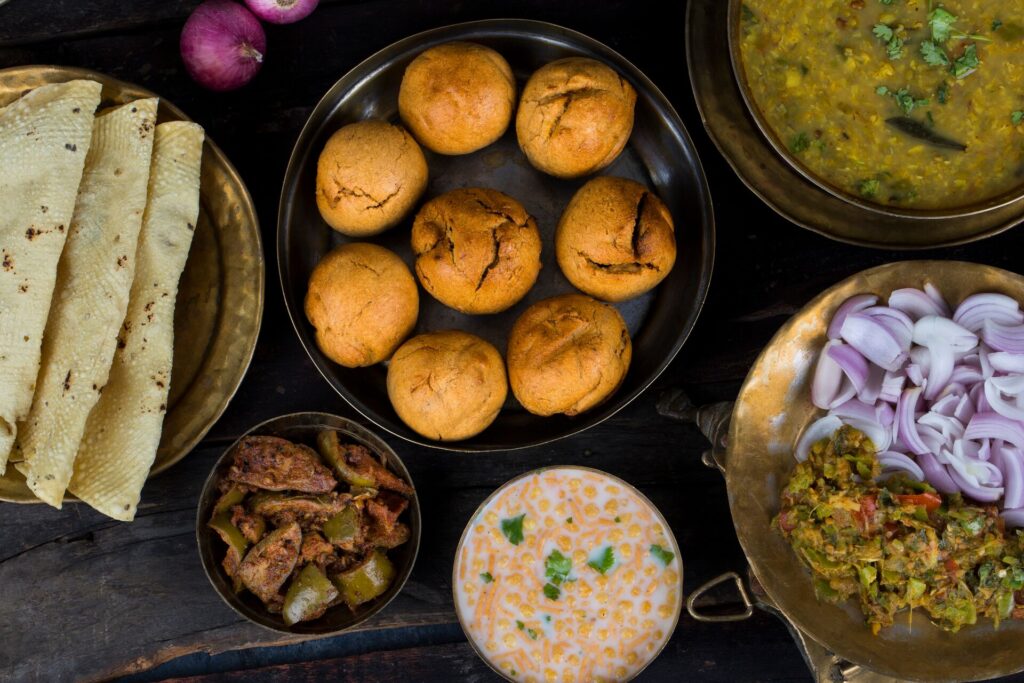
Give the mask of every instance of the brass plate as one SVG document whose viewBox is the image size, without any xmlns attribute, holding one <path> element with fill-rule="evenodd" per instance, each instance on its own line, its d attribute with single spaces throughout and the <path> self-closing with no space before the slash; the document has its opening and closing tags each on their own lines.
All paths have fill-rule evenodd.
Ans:
<svg viewBox="0 0 1024 683">
<path fill-rule="evenodd" d="M 849 203 L 809 180 L 777 153 L 758 126 L 745 103 L 735 76 L 731 59 L 728 16 L 730 3 L 722 0 L 691 0 L 688 7 L 687 26 L 687 59 L 690 79 L 696 103 L 709 136 L 743 183 L 776 213 L 799 226 L 838 241 L 870 247 L 893 249 L 918 249 L 967 243 L 995 235 L 1024 221 L 1024 198 L 999 208 L 968 216 L 943 218 L 885 213 Z"/>
<path fill-rule="evenodd" d="M 200 215 L 185 269 L 180 282 L 175 312 L 175 345 L 170 392 L 160 445 L 150 476 L 165 470 L 187 455 L 220 417 L 242 381 L 252 357 L 261 323 L 264 289 L 264 261 L 257 216 L 250 195 L 236 170 L 217 146 L 207 137 L 204 144 L 201 177 Z M 89 70 L 55 66 L 24 66 L 0 70 L 0 106 L 6 105 L 34 87 L 77 79 L 92 79 L 103 84 L 101 109 L 138 99 L 158 96 L 145 89 Z M 25 485 L 24 477 L 11 466 L 0 480 L 0 501 L 27 503 L 39 502 Z M 191 120 L 173 104 L 161 98 L 157 121 Z M 65 502 L 77 501 L 71 494 L 65 494 Z"/>
<path fill-rule="evenodd" d="M 783 537 L 768 528 L 780 505 L 780 491 L 796 463 L 791 450 L 802 429 L 821 413 L 811 404 L 809 384 L 816 358 L 826 339 L 826 327 L 837 307 L 851 295 L 868 292 L 886 298 L 893 289 L 933 282 L 953 305 L 975 292 L 997 291 L 1024 302 L 1024 277 L 989 266 L 953 261 L 907 261 L 885 265 L 855 274 L 816 297 L 782 327 L 755 362 L 742 388 L 733 412 L 729 434 L 726 473 L 730 507 L 737 534 L 756 577 L 780 610 L 796 627 L 844 659 L 891 677 L 923 681 L 974 680 L 1002 676 L 1024 670 L 1024 621 L 1004 621 L 997 630 L 988 619 L 952 635 L 932 625 L 922 611 L 897 616 L 896 624 L 873 637 L 855 603 L 833 605 L 816 600 L 810 575 Z"/>
</svg>

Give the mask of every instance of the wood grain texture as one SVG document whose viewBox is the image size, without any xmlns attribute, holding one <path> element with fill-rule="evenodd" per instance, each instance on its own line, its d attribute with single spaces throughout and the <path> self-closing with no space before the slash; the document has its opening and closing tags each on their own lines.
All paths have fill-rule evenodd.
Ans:
<svg viewBox="0 0 1024 683">
<path fill-rule="evenodd" d="M 706 443 L 695 427 L 658 418 L 653 405 L 664 389 L 683 386 L 696 403 L 732 399 L 755 356 L 787 317 L 824 288 L 863 268 L 902 258 L 933 257 L 973 260 L 1019 271 L 1024 232 L 1017 230 L 975 245 L 911 255 L 843 246 L 796 228 L 773 214 L 739 183 L 704 134 L 687 84 L 683 43 L 685 3 L 665 4 L 652 0 L 437 2 L 429 0 L 326 1 L 311 19 L 292 26 L 270 27 L 267 64 L 251 85 L 234 93 L 210 94 L 187 78 L 178 56 L 177 38 L 193 0 L 12 1 L 0 8 L 0 67 L 37 62 L 90 67 L 150 88 L 178 104 L 202 125 L 238 167 L 256 201 L 267 251 L 268 285 L 263 329 L 252 367 L 233 404 L 193 455 L 147 485 L 135 523 L 114 523 L 78 504 L 59 512 L 39 506 L 0 506 L 0 680 L 96 680 L 147 668 L 185 653 L 288 643 L 278 635 L 244 623 L 216 596 L 202 572 L 193 535 L 197 496 L 214 459 L 237 435 L 258 421 L 296 410 L 321 410 L 356 417 L 317 374 L 292 332 L 278 288 L 274 253 L 277 200 L 287 159 L 300 128 L 324 90 L 371 52 L 419 30 L 482 17 L 521 16 L 561 23 L 610 44 L 647 73 L 677 107 L 696 142 L 716 201 L 719 250 L 711 293 L 693 335 L 677 359 L 648 392 L 613 419 L 577 437 L 530 450 L 484 456 L 443 453 L 388 439 L 409 466 L 420 493 L 425 523 L 419 562 L 404 593 L 367 628 L 454 622 L 449 580 L 454 549 L 466 519 L 487 494 L 512 476 L 546 464 L 582 464 L 604 469 L 638 486 L 663 510 L 682 547 L 687 591 L 723 571 L 745 566 L 729 517 L 723 478 L 698 462 Z M 780 622 L 760 613 L 741 625 L 707 625 L 684 618 L 665 652 L 639 680 L 779 681 L 807 679 L 802 661 Z M 384 652 L 240 673 L 226 678 L 252 680 L 494 680 L 465 643 Z"/>
</svg>

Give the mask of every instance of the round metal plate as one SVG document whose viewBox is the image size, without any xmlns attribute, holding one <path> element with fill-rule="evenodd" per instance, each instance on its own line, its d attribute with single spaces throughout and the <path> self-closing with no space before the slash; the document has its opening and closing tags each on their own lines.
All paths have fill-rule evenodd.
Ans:
<svg viewBox="0 0 1024 683">
<path fill-rule="evenodd" d="M 458 451 L 494 451 L 538 445 L 576 433 L 607 419 L 637 396 L 662 372 L 681 347 L 695 323 L 710 282 L 714 252 L 714 229 L 710 198 L 697 153 L 679 117 L 662 94 L 637 68 L 611 49 L 579 33 L 549 24 L 522 20 L 489 20 L 451 26 L 408 37 L 372 56 L 335 83 L 314 110 L 296 143 L 283 183 L 278 226 L 278 261 L 285 301 L 299 338 L 322 375 L 353 407 L 387 431 L 418 444 Z M 316 346 L 313 329 L 305 317 L 303 303 L 309 277 L 316 263 L 334 246 L 349 240 L 326 226 L 315 203 L 316 160 L 327 138 L 343 125 L 371 117 L 397 121 L 397 92 L 406 65 L 424 49 L 453 40 L 474 41 L 494 48 L 510 62 L 520 87 L 534 70 L 555 59 L 575 55 L 590 56 L 609 64 L 632 83 L 638 92 L 633 136 L 622 155 L 602 173 L 632 178 L 654 189 L 668 206 L 675 220 L 679 255 L 673 271 L 655 291 L 618 306 L 633 336 L 633 363 L 623 384 L 609 401 L 581 416 L 541 418 L 528 413 L 511 399 L 493 425 L 475 438 L 455 443 L 432 442 L 412 431 L 399 420 L 387 399 L 385 365 L 359 369 L 342 368 L 325 357 Z M 536 286 L 522 302 L 502 314 L 483 316 L 462 315 L 421 292 L 417 332 L 455 328 L 478 334 L 504 352 L 508 330 L 527 306 L 541 299 L 573 290 L 554 261 L 553 233 L 561 212 L 584 180 L 566 181 L 544 175 L 530 166 L 517 145 L 513 125 L 502 139 L 471 155 L 448 157 L 426 152 L 431 174 L 425 200 L 457 187 L 480 186 L 497 188 L 518 199 L 537 219 L 542 236 L 544 266 Z M 398 227 L 370 240 L 397 252 L 411 267 L 413 260 L 410 245 L 411 214 Z"/>
<path fill-rule="evenodd" d="M 731 420 L 726 461 L 726 475 L 730 506 L 737 534 L 756 577 L 779 610 L 802 631 L 844 659 L 900 680 L 959 681 L 992 678 L 1024 670 L 1024 621 L 1003 621 L 997 630 L 989 619 L 952 634 L 933 625 L 922 610 L 898 615 L 894 625 L 873 636 L 854 600 L 838 606 L 816 600 L 810 574 L 781 535 L 771 530 L 770 523 L 780 506 L 780 492 L 796 464 L 791 452 L 799 434 L 820 412 L 811 404 L 809 385 L 815 361 L 826 339 L 826 327 L 837 307 L 851 295 L 872 292 L 885 300 L 894 288 L 922 286 L 926 281 L 935 284 L 953 306 L 975 292 L 1000 292 L 1024 302 L 1024 277 L 989 266 L 953 261 L 909 261 L 889 264 L 858 273 L 820 294 L 784 325 L 755 362 L 741 390 Z"/>
<path fill-rule="evenodd" d="M 687 19 L 687 61 L 693 93 L 705 127 L 713 142 L 745 185 L 778 214 L 799 226 L 839 241 L 870 247 L 893 249 L 919 249 L 972 242 L 999 233 L 1024 221 L 1024 198 L 998 208 L 968 216 L 940 218 L 881 212 L 852 204 L 809 180 L 777 153 L 758 126 L 745 103 L 733 70 L 729 36 L 729 3 L 718 0 L 690 0 Z"/>
<path fill-rule="evenodd" d="M 161 472 L 185 457 L 220 417 L 239 386 L 251 361 L 261 323 L 264 288 L 264 263 L 257 216 L 250 196 L 241 178 L 220 149 L 207 137 L 204 144 L 201 177 L 200 215 L 184 272 L 180 281 L 175 313 L 175 342 L 171 384 L 161 441 L 150 476 Z M 138 99 L 158 96 L 148 90 L 86 69 L 50 66 L 26 66 L 0 70 L 0 105 L 7 104 L 31 89 L 42 85 L 78 79 L 91 79 L 103 84 L 101 109 Z M 0 501 L 38 503 L 25 484 L 24 477 L 11 466 L 0 480 Z M 191 120 L 174 105 L 161 98 L 157 121 Z M 66 503 L 77 499 L 66 493 Z"/>
</svg>

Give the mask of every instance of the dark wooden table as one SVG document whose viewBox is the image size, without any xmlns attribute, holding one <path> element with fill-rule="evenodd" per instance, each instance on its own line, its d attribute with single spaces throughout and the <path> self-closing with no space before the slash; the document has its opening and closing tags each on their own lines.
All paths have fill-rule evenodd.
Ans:
<svg viewBox="0 0 1024 683">
<path fill-rule="evenodd" d="M 790 314 L 824 288 L 859 269 L 903 258 L 969 259 L 1020 271 L 1024 232 L 1018 229 L 978 244 L 918 254 L 879 251 L 840 245 L 792 226 L 762 205 L 733 175 L 704 134 L 687 81 L 684 46 L 685 3 L 646 0 L 544 1 L 323 0 L 314 17 L 293 26 L 268 28 L 269 46 L 264 70 L 248 87 L 231 94 L 210 94 L 189 81 L 178 58 L 178 32 L 196 0 L 15 0 L 0 8 L 0 67 L 37 63 L 83 66 L 143 85 L 174 101 L 205 127 L 239 169 L 254 196 L 261 220 L 268 267 L 265 319 L 253 364 L 231 407 L 193 454 L 146 487 L 137 520 L 130 525 L 113 522 L 80 505 L 57 511 L 41 505 L 0 507 L 0 678 L 14 680 L 92 680 L 131 674 L 138 681 L 171 676 L 222 677 L 229 680 L 337 680 L 482 681 L 496 678 L 468 647 L 454 619 L 449 578 L 455 543 L 471 511 L 493 489 L 517 473 L 547 464 L 583 464 L 607 470 L 637 485 L 664 511 L 682 546 L 687 591 L 724 570 L 745 568 L 729 517 L 723 479 L 698 461 L 706 442 L 694 426 L 661 419 L 654 410 L 657 397 L 668 388 L 683 387 L 697 403 L 733 398 L 755 355 Z M 201 484 L 219 452 L 250 424 L 287 412 L 314 409 L 355 417 L 312 368 L 288 323 L 277 283 L 274 253 L 277 198 L 287 158 L 300 128 L 321 94 L 351 67 L 376 50 L 414 32 L 459 21 L 494 17 L 524 17 L 551 21 L 585 32 L 615 48 L 648 74 L 677 107 L 697 143 L 715 199 L 719 246 L 712 291 L 696 330 L 678 358 L 648 392 L 613 419 L 577 437 L 527 451 L 481 456 L 441 453 L 389 439 L 411 469 L 421 496 L 425 526 L 419 561 L 405 592 L 363 631 L 316 643 L 292 644 L 244 622 L 220 602 L 203 575 L 193 541 L 194 509 Z M 807 670 L 781 622 L 759 611 L 750 621 L 728 625 L 704 625 L 684 616 L 668 647 L 640 680 L 772 681 L 808 680 Z M 277 647 L 209 656 L 193 655 L 269 645 Z M 183 654 L 189 656 L 140 675 Z"/>
</svg>

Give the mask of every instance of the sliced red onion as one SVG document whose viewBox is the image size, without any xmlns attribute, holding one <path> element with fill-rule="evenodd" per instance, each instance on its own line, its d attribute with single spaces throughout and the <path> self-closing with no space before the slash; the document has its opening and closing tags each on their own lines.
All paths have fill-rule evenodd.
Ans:
<svg viewBox="0 0 1024 683">
<path fill-rule="evenodd" d="M 898 310 L 881 306 L 864 309 L 863 313 L 873 318 L 887 329 L 905 353 L 911 349 L 913 330 L 913 321 L 905 314 Z"/>
<path fill-rule="evenodd" d="M 993 377 L 985 381 L 984 386 L 985 397 L 991 407 L 996 413 L 1011 419 L 1020 421 L 1024 420 L 1024 410 L 1012 402 L 1003 398 L 1003 394 L 1007 394 L 1017 398 L 1024 390 L 1024 376 L 1017 375 L 1002 377 Z"/>
<path fill-rule="evenodd" d="M 1024 373 L 1024 354 L 1017 354 L 999 351 L 986 354 L 988 362 L 995 371 L 1009 373 Z"/>
<path fill-rule="evenodd" d="M 864 385 L 858 392 L 858 398 L 865 403 L 874 404 L 878 399 L 882 389 L 882 385 L 886 371 L 874 364 L 868 365 L 868 373 Z"/>
<path fill-rule="evenodd" d="M 1003 494 L 1004 489 L 1001 487 L 988 487 L 982 486 L 972 483 L 961 475 L 956 469 L 947 467 L 946 471 L 951 480 L 959 491 L 965 495 L 979 502 L 984 502 L 989 503 L 997 501 Z"/>
<path fill-rule="evenodd" d="M 943 315 L 936 303 L 922 290 L 911 288 L 894 290 L 888 299 L 888 305 L 908 315 L 913 321 L 922 317 L 932 315 Z"/>
<path fill-rule="evenodd" d="M 978 412 L 970 420 L 964 434 L 964 438 L 969 440 L 996 439 L 1010 443 L 1019 448 L 1024 447 L 1024 427 L 1018 422 L 993 412 Z"/>
<path fill-rule="evenodd" d="M 991 408 L 984 394 L 984 383 L 978 383 L 971 388 L 968 394 L 974 404 L 976 411 L 982 413 L 992 412 Z"/>
<path fill-rule="evenodd" d="M 874 306 L 878 300 L 877 296 L 866 294 L 860 294 L 849 298 L 839 306 L 830 322 L 826 333 L 828 338 L 833 340 L 840 338 L 840 330 L 844 321 L 849 314 L 858 312 L 867 308 Z"/>
<path fill-rule="evenodd" d="M 907 377 L 912 383 L 919 387 L 923 386 L 925 381 L 924 374 L 920 366 L 916 364 L 908 364 L 905 369 Z"/>
<path fill-rule="evenodd" d="M 1024 325 L 1004 325 L 989 319 L 984 322 L 981 335 L 986 344 L 994 350 L 1015 353 L 1024 353 Z"/>
<path fill-rule="evenodd" d="M 932 315 L 923 317 L 914 324 L 913 342 L 931 348 L 938 344 L 949 346 L 956 352 L 966 353 L 974 349 L 978 344 L 978 336 L 947 318 Z"/>
<path fill-rule="evenodd" d="M 1016 449 L 1003 447 L 1000 454 L 1001 466 L 1004 475 L 1005 489 L 1004 507 L 1014 509 L 1024 507 L 1024 461 L 1020 450 Z"/>
<path fill-rule="evenodd" d="M 890 371 L 895 371 L 901 368 L 907 359 L 907 354 L 902 351 L 898 343 L 887 330 L 872 317 L 859 313 L 848 315 L 841 328 L 841 336 L 848 344 L 859 352 L 866 359 Z"/>
<path fill-rule="evenodd" d="M 819 356 L 812 382 L 812 388 L 811 392 L 812 402 L 817 408 L 828 409 L 839 392 L 842 385 L 843 377 L 842 368 L 832 359 L 828 353 L 831 347 L 843 343 L 836 341 L 828 341 Z"/>
<path fill-rule="evenodd" d="M 884 426 L 891 427 L 894 422 L 895 414 L 894 408 L 886 402 L 881 402 L 877 404 L 876 410 L 878 422 Z"/>
<path fill-rule="evenodd" d="M 951 393 L 947 393 L 932 404 L 931 412 L 944 416 L 949 417 L 953 416 L 956 408 L 959 405 L 960 397 Z"/>
<path fill-rule="evenodd" d="M 852 383 L 844 374 L 841 387 L 839 392 L 829 405 L 828 408 L 832 409 L 848 401 L 856 396 L 856 390 Z"/>
<path fill-rule="evenodd" d="M 901 371 L 897 373 L 886 371 L 880 392 L 879 399 L 888 403 L 896 403 L 901 395 L 906 379 L 905 373 Z"/>
<path fill-rule="evenodd" d="M 965 395 L 961 396 L 953 414 L 961 423 L 966 424 L 968 423 L 975 413 L 974 405 L 969 395 Z"/>
<path fill-rule="evenodd" d="M 939 314 L 948 318 L 951 314 L 951 309 L 940 291 L 930 282 L 926 282 L 924 286 L 924 291 L 935 304 L 939 311 Z"/>
<path fill-rule="evenodd" d="M 897 405 L 896 414 L 894 438 L 898 437 L 904 443 L 908 446 L 911 451 L 918 455 L 929 453 L 929 449 L 921 438 L 916 421 L 916 408 L 922 390 L 918 388 L 912 388 L 904 391 Z"/>
<path fill-rule="evenodd" d="M 878 455 L 878 459 L 884 471 L 890 471 L 895 470 L 904 472 L 917 481 L 924 481 L 925 477 L 921 467 L 905 454 L 893 451 L 886 451 Z"/>
<path fill-rule="evenodd" d="M 984 379 L 981 371 L 977 368 L 963 364 L 955 366 L 950 378 L 950 383 L 958 383 L 964 385 L 973 384 L 981 381 Z"/>
<path fill-rule="evenodd" d="M 852 383 L 857 392 L 862 391 L 868 378 L 868 362 L 858 351 L 851 346 L 844 344 L 833 344 L 827 351 L 828 355 L 838 364 L 846 376 Z"/>
<path fill-rule="evenodd" d="M 854 418 L 867 421 L 880 421 L 877 409 L 875 406 L 861 401 L 855 398 L 848 401 L 830 410 L 830 415 L 834 415 L 843 418 Z"/>
<path fill-rule="evenodd" d="M 959 492 L 959 489 L 947 472 L 947 469 L 937 461 L 931 453 L 918 454 L 917 460 L 923 471 L 926 480 L 939 492 L 949 494 Z"/>
<path fill-rule="evenodd" d="M 1024 509 L 1016 509 L 1012 510 L 1008 509 L 1004 509 L 1000 514 L 1007 528 L 1013 528 L 1024 527 Z"/>
<path fill-rule="evenodd" d="M 797 443 L 795 454 L 796 459 L 801 463 L 806 460 L 810 452 L 811 447 L 820 440 L 831 437 L 843 424 L 842 420 L 835 416 L 826 416 L 810 424 L 803 432 Z"/>
<path fill-rule="evenodd" d="M 921 426 L 926 426 L 938 431 L 944 442 L 954 439 L 962 439 L 965 428 L 963 424 L 954 417 L 943 415 L 937 412 L 932 411 L 922 416 L 918 419 L 919 431 Z"/>
<path fill-rule="evenodd" d="M 994 369 L 989 359 L 989 353 L 985 345 L 980 345 L 978 352 L 979 364 L 982 376 L 986 379 L 993 376 L 994 372 Z"/>
<path fill-rule="evenodd" d="M 1000 324 L 1009 325 L 1024 323 L 1024 314 L 1019 309 L 1018 302 L 1006 295 L 995 293 L 983 293 L 969 296 L 958 306 L 953 316 L 953 321 L 965 328 L 976 333 L 982 330 L 985 320 L 992 320 Z"/>
</svg>

